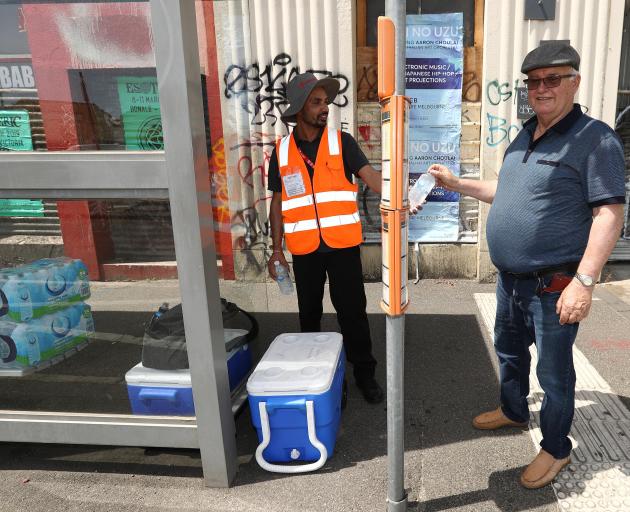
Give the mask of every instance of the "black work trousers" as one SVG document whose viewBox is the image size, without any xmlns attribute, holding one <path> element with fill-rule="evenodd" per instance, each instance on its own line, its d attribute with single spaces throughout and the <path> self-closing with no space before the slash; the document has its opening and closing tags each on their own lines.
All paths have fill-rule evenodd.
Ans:
<svg viewBox="0 0 630 512">
<path fill-rule="evenodd" d="M 319 332 L 323 310 L 322 305 L 326 276 L 328 276 L 331 301 L 337 313 L 337 318 L 342 335 L 347 358 L 353 364 L 355 380 L 359 381 L 374 377 L 376 361 L 372 355 L 372 346 L 366 308 L 366 302 L 359 245 L 351 248 L 339 249 L 329 252 L 315 252 L 305 255 L 293 255 L 293 263 L 298 299 L 301 332 Z"/>
</svg>

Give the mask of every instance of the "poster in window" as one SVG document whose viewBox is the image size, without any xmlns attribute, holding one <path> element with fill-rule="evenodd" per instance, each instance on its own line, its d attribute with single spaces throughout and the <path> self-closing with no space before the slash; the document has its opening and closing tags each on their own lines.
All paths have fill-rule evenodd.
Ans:
<svg viewBox="0 0 630 512">
<path fill-rule="evenodd" d="M 33 147 L 29 115 L 28 111 L 22 110 L 0 110 L 0 151 L 32 151 Z M 40 217 L 44 215 L 42 201 L 38 200 L 16 199 L 5 199 L 0 201 L 0 217 Z"/>
<path fill-rule="evenodd" d="M 160 150 L 164 148 L 157 79 L 153 77 L 124 77 L 118 77 L 118 90 L 126 148 L 132 150 Z"/>
</svg>

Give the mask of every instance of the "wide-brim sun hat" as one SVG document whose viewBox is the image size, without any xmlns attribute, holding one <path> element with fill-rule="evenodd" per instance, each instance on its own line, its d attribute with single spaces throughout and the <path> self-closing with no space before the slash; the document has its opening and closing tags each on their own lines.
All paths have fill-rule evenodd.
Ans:
<svg viewBox="0 0 630 512">
<path fill-rule="evenodd" d="M 301 111 L 307 99 L 313 90 L 318 87 L 323 87 L 328 97 L 329 103 L 333 101 L 339 92 L 340 84 L 338 80 L 328 77 L 319 79 L 312 73 L 308 72 L 297 75 L 288 83 L 286 88 L 289 105 L 285 111 L 281 114 L 281 119 L 286 122 L 295 122 L 297 113 Z"/>
</svg>

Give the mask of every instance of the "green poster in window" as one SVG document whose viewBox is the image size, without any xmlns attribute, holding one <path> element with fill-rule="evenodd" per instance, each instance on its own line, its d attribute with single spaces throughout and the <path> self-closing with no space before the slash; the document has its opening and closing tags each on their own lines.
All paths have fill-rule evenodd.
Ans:
<svg viewBox="0 0 630 512">
<path fill-rule="evenodd" d="M 16 110 L 0 110 L 0 150 L 5 151 L 32 151 L 33 149 L 30 124 L 28 111 Z"/>
<path fill-rule="evenodd" d="M 28 111 L 18 110 L 0 110 L 0 151 L 33 151 L 31 131 Z M 10 199 L 6 200 L 0 200 L 0 217 L 39 217 L 44 216 L 42 201 L 38 200 L 18 199 Z"/>
<path fill-rule="evenodd" d="M 160 150 L 164 148 L 157 81 L 156 77 L 118 77 L 118 91 L 121 110 L 125 142 L 127 149 L 150 150 Z"/>
</svg>

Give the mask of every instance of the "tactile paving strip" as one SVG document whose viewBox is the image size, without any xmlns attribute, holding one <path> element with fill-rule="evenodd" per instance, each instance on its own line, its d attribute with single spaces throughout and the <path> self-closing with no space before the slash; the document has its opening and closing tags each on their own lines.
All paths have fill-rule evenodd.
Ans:
<svg viewBox="0 0 630 512">
<path fill-rule="evenodd" d="M 558 476 L 552 485 L 562 511 L 630 512 L 630 412 L 581 351 L 574 346 L 573 351 L 577 378 L 576 387 L 576 411 L 570 435 L 574 446 L 571 456 L 572 462 Z M 528 399 L 530 410 L 529 432 L 537 449 L 541 438 L 539 414 L 544 394 L 535 374 L 537 358 L 536 349 L 532 346 L 530 350 L 532 356 L 530 380 L 530 395 Z M 495 294 L 475 294 L 475 300 L 491 337 L 493 333 L 496 305 Z"/>
</svg>

